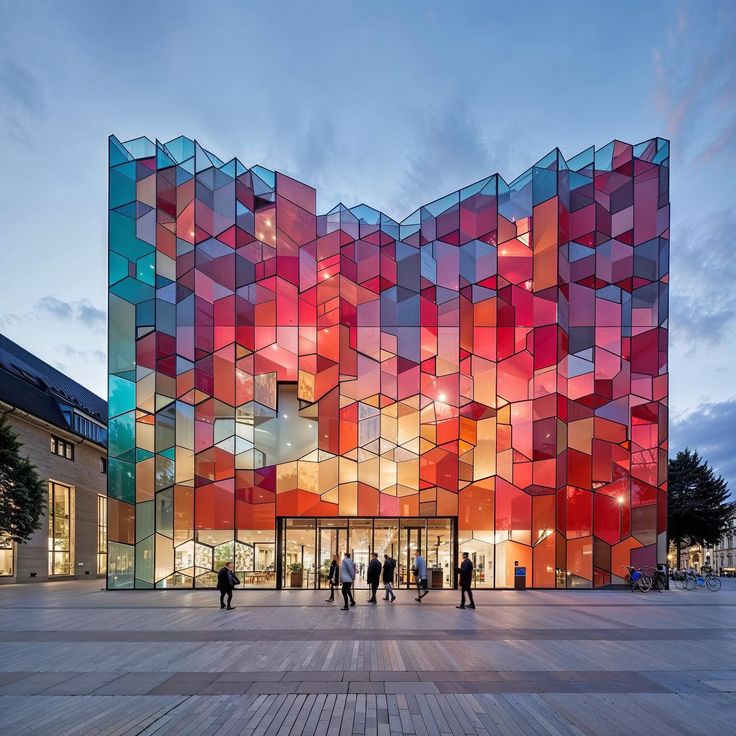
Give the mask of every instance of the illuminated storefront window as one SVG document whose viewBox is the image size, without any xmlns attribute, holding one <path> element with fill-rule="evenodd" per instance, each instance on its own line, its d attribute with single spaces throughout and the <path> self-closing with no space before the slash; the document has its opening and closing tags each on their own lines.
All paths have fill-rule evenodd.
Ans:
<svg viewBox="0 0 736 736">
<path fill-rule="evenodd" d="M 0 576 L 12 576 L 14 573 L 14 546 L 12 540 L 7 536 L 0 534 Z"/>
<path fill-rule="evenodd" d="M 97 518 L 97 574 L 105 574 L 107 571 L 107 498 L 103 495 L 98 495 Z"/>
<path fill-rule="evenodd" d="M 71 575 L 73 571 L 74 558 L 73 499 L 73 493 L 71 487 L 51 481 L 49 485 L 48 520 L 48 555 L 49 575 Z"/>
</svg>

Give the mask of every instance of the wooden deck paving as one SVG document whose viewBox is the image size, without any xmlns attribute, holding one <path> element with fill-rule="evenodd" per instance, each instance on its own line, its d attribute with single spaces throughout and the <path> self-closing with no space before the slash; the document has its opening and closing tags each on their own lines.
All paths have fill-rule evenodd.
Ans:
<svg viewBox="0 0 736 736">
<path fill-rule="evenodd" d="M 719 594 L 702 591 L 639 595 L 610 591 L 478 592 L 478 610 L 455 610 L 456 593 L 433 591 L 421 606 L 404 590 L 396 603 L 365 604 L 366 593 L 359 594 L 359 605 L 348 613 L 323 601 L 324 592 L 237 592 L 234 612 L 220 611 L 214 593 L 203 591 L 101 591 L 97 581 L 0 587 L 0 722 L 3 736 L 253 735 L 290 734 L 540 735 L 695 734 L 731 733 L 736 719 L 736 581 L 727 580 Z"/>
</svg>

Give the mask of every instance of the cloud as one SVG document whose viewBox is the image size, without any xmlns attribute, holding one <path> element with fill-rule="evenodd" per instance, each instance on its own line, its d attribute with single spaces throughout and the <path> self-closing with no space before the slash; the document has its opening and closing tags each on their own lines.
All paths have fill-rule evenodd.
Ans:
<svg viewBox="0 0 736 736">
<path fill-rule="evenodd" d="M 733 329 L 736 324 L 736 289 L 732 288 L 736 281 L 736 260 L 733 256 L 733 233 L 736 229 L 736 215 L 730 210 L 724 210 L 696 223 L 688 223 L 681 227 L 672 245 L 671 328 L 673 347 L 684 348 L 688 354 L 704 347 L 713 347 L 731 341 Z"/>
<path fill-rule="evenodd" d="M 36 301 L 31 309 L 25 313 L 6 313 L 0 316 L 0 327 L 6 327 L 20 324 L 24 322 L 37 322 L 48 318 L 62 322 L 73 322 L 97 332 L 104 332 L 107 318 L 106 311 L 96 306 L 86 299 L 74 301 L 65 301 L 51 295 L 47 295 Z"/>
<path fill-rule="evenodd" d="M 106 323 L 106 311 L 94 306 L 89 300 L 85 299 L 70 302 L 64 301 L 52 296 L 45 296 L 36 302 L 35 310 L 45 315 L 64 321 L 74 321 L 91 328 L 102 329 Z"/>
<path fill-rule="evenodd" d="M 63 320 L 67 320 L 73 318 L 73 310 L 71 304 L 58 299 L 52 296 L 45 296 L 36 302 L 36 308 L 50 316 Z"/>
<path fill-rule="evenodd" d="M 711 464 L 715 471 L 728 481 L 732 493 L 736 492 L 736 455 L 733 450 L 733 438 L 736 433 L 736 397 L 724 401 L 703 403 L 694 411 L 672 418 L 670 429 L 670 456 L 674 456 L 676 452 L 685 448 L 696 449 Z"/>
</svg>

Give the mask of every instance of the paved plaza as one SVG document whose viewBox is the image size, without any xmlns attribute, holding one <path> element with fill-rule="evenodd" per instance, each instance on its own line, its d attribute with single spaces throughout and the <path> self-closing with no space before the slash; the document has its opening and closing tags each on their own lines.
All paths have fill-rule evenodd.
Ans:
<svg viewBox="0 0 736 736">
<path fill-rule="evenodd" d="M 623 591 L 478 591 L 478 610 L 455 610 L 455 592 L 431 592 L 420 606 L 411 592 L 401 591 L 396 603 L 367 604 L 364 590 L 357 595 L 359 605 L 347 613 L 324 601 L 324 592 L 236 591 L 234 611 L 220 611 L 215 591 L 101 591 L 99 581 L 0 587 L 0 720 L 3 736 L 80 736 L 288 734 L 513 734 L 519 736 L 577 734 L 733 734 L 736 712 L 736 581 L 726 580 L 720 594 L 706 591 L 633 594 Z"/>
</svg>

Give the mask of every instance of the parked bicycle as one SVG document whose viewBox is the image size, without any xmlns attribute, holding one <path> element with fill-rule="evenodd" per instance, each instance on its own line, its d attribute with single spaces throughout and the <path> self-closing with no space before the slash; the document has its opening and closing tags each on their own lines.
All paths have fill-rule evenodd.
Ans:
<svg viewBox="0 0 736 736">
<path fill-rule="evenodd" d="M 667 589 L 667 577 L 663 567 L 657 566 L 643 568 L 644 573 L 651 579 L 652 583 L 651 587 L 659 592 L 662 592 Z"/>
<path fill-rule="evenodd" d="M 694 590 L 698 588 L 706 588 L 711 591 L 715 592 L 721 589 L 721 580 L 710 572 L 704 575 L 699 575 L 694 569 L 690 568 L 685 575 L 685 590 Z"/>
<path fill-rule="evenodd" d="M 628 573 L 625 578 L 631 584 L 631 593 L 638 589 L 643 592 L 648 592 L 651 590 L 653 582 L 651 577 L 644 571 L 640 568 L 636 568 L 632 566 L 623 566 L 627 569 Z"/>
<path fill-rule="evenodd" d="M 678 569 L 674 569 L 671 574 L 671 578 L 673 582 L 675 588 L 679 590 L 685 590 L 687 582 L 687 572 L 683 570 Z"/>
</svg>

